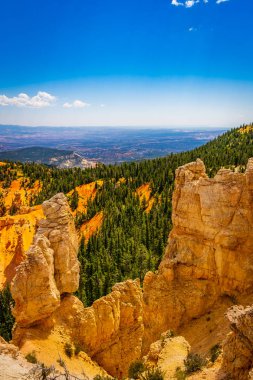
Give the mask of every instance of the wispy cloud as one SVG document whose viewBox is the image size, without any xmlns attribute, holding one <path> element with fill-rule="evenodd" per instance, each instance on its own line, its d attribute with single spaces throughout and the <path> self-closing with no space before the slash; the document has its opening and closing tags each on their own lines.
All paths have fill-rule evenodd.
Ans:
<svg viewBox="0 0 253 380">
<path fill-rule="evenodd" d="M 85 108 L 90 106 L 90 104 L 82 101 L 80 100 L 76 100 L 71 103 L 67 102 L 63 104 L 63 107 L 66 108 Z"/>
<path fill-rule="evenodd" d="M 46 107 L 51 106 L 53 105 L 56 99 L 56 97 L 46 92 L 39 91 L 35 96 L 31 97 L 29 96 L 25 93 L 21 93 L 18 95 L 13 97 L 9 97 L 5 95 L 0 95 L 0 106 L 12 106 L 23 107 L 38 108 L 42 108 Z"/>
<path fill-rule="evenodd" d="M 182 1 L 176 0 L 171 0 L 171 5 L 176 6 L 182 6 L 186 8 L 190 8 L 197 4 L 201 3 L 208 4 L 209 2 L 209 0 L 186 0 Z M 228 2 L 230 0 L 216 0 L 216 4 L 220 4 L 224 2 Z"/>
<path fill-rule="evenodd" d="M 230 0 L 216 0 L 216 4 L 220 4 L 224 2 L 228 2 Z"/>
<path fill-rule="evenodd" d="M 190 8 L 196 4 L 200 2 L 200 0 L 187 0 L 183 1 L 173 0 L 171 2 L 172 5 L 177 6 L 183 6 L 187 8 Z M 208 0 L 202 0 L 205 2 Z"/>
</svg>

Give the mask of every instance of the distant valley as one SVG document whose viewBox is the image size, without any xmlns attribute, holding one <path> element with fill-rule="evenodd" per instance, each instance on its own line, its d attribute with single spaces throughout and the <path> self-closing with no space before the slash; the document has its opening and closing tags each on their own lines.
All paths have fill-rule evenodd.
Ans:
<svg viewBox="0 0 253 380">
<path fill-rule="evenodd" d="M 195 130 L 142 128 L 142 129 L 98 127 L 29 127 L 0 125 L 0 159 L 18 159 L 21 161 L 31 161 L 50 164 L 60 167 L 69 167 L 76 166 L 85 167 L 92 165 L 96 162 L 107 164 L 136 161 L 166 156 L 171 153 L 175 153 L 190 150 L 202 145 L 224 132 L 224 130 L 203 129 Z M 25 148 L 29 148 L 29 150 L 10 152 Z M 59 151 L 46 151 L 45 148 L 50 148 Z M 44 150 L 39 151 L 37 147 L 44 148 Z"/>
</svg>

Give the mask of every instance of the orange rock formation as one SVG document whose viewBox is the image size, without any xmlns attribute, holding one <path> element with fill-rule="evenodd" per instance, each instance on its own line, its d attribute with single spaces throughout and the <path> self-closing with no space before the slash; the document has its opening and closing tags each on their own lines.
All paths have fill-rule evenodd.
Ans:
<svg viewBox="0 0 253 380">
<path fill-rule="evenodd" d="M 25 257 L 25 253 L 31 245 L 37 226 L 38 221 L 44 217 L 41 207 L 36 207 L 34 210 L 26 214 L 11 216 L 0 217 L 0 290 L 6 282 L 10 283 L 14 276 L 16 267 L 22 262 Z"/>
<path fill-rule="evenodd" d="M 165 256 L 157 273 L 148 273 L 145 278 L 142 292 L 138 281 L 128 281 L 114 286 L 112 293 L 98 300 L 90 308 L 84 308 L 81 302 L 71 294 L 77 287 L 78 275 L 78 265 L 76 261 L 77 248 L 72 217 L 63 196 L 59 195 L 47 202 L 46 220 L 42 222 L 26 261 L 20 265 L 12 287 L 16 304 L 15 311 L 17 323 L 14 333 L 14 342 L 25 352 L 32 347 L 43 356 L 43 347 L 53 346 L 52 352 L 62 351 L 62 344 L 67 341 L 79 346 L 94 360 L 104 367 L 111 375 L 121 377 L 126 375 L 129 364 L 149 351 L 150 344 L 160 338 L 161 333 L 170 329 L 176 329 L 185 323 L 206 313 L 222 295 L 233 296 L 238 293 L 246 293 L 252 291 L 253 279 L 253 234 L 251 233 L 253 225 L 253 160 L 250 159 L 245 174 L 222 169 L 212 180 L 207 177 L 203 162 L 199 160 L 179 168 L 176 173 L 176 183 L 173 199 L 173 228 L 170 234 Z M 244 319 L 238 318 L 237 328 L 240 332 L 244 331 Z M 35 283 L 34 289 L 22 286 L 25 278 L 31 286 Z M 167 366 L 167 353 L 161 361 Z M 238 348 L 237 340 L 234 336 L 232 343 Z M 39 305 L 40 296 L 42 308 L 36 312 Z M 252 322 L 247 313 L 249 324 L 252 328 Z M 170 341 L 166 352 L 171 352 Z M 48 360 L 57 360 L 53 354 Z M 225 355 L 224 360 L 230 361 L 229 357 Z M 247 329 L 247 339 L 251 340 Z M 188 347 L 186 343 L 184 353 Z"/>
<path fill-rule="evenodd" d="M 77 291 L 79 278 L 79 264 L 77 260 L 77 235 L 74 228 L 73 218 L 64 195 L 58 194 L 42 205 L 46 219 L 42 220 L 26 259 L 17 269 L 17 273 L 12 283 L 12 294 L 15 301 L 15 307 L 13 311 L 17 323 L 14 333 L 14 341 L 24 351 L 29 347 L 39 347 L 34 342 L 38 340 L 38 335 L 45 338 L 51 336 L 51 343 L 60 345 L 58 337 L 59 330 L 63 332 L 66 339 L 82 348 L 93 358 L 108 371 L 120 377 L 127 372 L 128 367 L 131 362 L 141 355 L 143 330 L 142 313 L 142 294 L 139 281 L 128 281 L 124 283 L 115 285 L 111 294 L 96 301 L 91 308 L 85 308 L 78 299 L 69 293 Z M 57 357 L 50 356 L 49 360 L 57 361 Z M 124 350 L 124 361 L 118 359 L 122 356 Z"/>
<path fill-rule="evenodd" d="M 201 159 L 177 169 L 176 173 L 175 190 L 173 196 L 173 211 L 172 216 L 173 228 L 170 234 L 167 249 L 159 268 L 158 273 L 148 273 L 144 280 L 145 347 L 158 338 L 161 332 L 172 328 L 176 328 L 189 320 L 200 316 L 211 308 L 220 295 L 225 293 L 233 295 L 237 292 L 246 292 L 252 290 L 253 280 L 253 236 L 251 232 L 253 227 L 253 214 L 252 210 L 253 198 L 253 159 L 249 159 L 245 174 L 235 173 L 229 170 L 221 169 L 213 179 L 209 179 L 205 172 L 205 167 Z"/>
</svg>

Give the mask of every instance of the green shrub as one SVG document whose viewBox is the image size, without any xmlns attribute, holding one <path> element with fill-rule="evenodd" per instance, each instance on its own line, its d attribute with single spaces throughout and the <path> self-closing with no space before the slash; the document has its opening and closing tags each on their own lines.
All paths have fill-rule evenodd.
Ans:
<svg viewBox="0 0 253 380">
<path fill-rule="evenodd" d="M 11 311 L 13 306 L 14 306 L 14 301 L 11 295 L 10 288 L 10 287 L 7 283 L 7 285 L 0 293 L 0 336 L 2 336 L 6 341 L 10 341 L 12 338 L 12 330 L 15 320 L 13 316 Z"/>
<path fill-rule="evenodd" d="M 174 377 L 177 380 L 185 380 L 186 378 L 186 372 L 179 367 L 177 367 L 175 372 Z"/>
<path fill-rule="evenodd" d="M 141 373 L 145 371 L 146 368 L 143 362 L 144 361 L 139 360 L 130 364 L 128 371 L 128 377 L 133 379 L 137 379 Z"/>
<path fill-rule="evenodd" d="M 153 367 L 148 369 L 139 376 L 139 379 L 142 380 L 164 380 L 164 374 L 159 367 Z"/>
<path fill-rule="evenodd" d="M 96 375 L 93 380 L 116 380 L 116 379 L 109 376 Z"/>
<path fill-rule="evenodd" d="M 206 359 L 203 358 L 199 355 L 194 353 L 190 353 L 187 357 L 184 362 L 186 370 L 186 374 L 190 374 L 194 372 L 199 371 L 202 367 L 206 365 Z"/>
<path fill-rule="evenodd" d="M 57 358 L 57 361 L 60 366 L 64 368 L 65 367 L 65 363 L 63 359 L 62 359 L 60 356 L 58 360 Z"/>
<path fill-rule="evenodd" d="M 65 353 L 70 359 L 73 355 L 73 349 L 71 344 L 70 343 L 66 343 L 64 347 Z"/>
<path fill-rule="evenodd" d="M 81 352 L 85 352 L 86 354 L 89 350 L 87 346 L 83 344 L 75 343 L 74 341 L 73 346 L 73 351 L 74 355 L 78 356 L 77 355 Z"/>
<path fill-rule="evenodd" d="M 33 364 L 37 364 L 38 362 L 35 351 L 31 351 L 33 352 L 27 354 L 25 357 L 28 362 Z"/>
<path fill-rule="evenodd" d="M 75 344 L 74 353 L 76 356 L 82 351 L 83 351 L 80 345 L 76 345 Z"/>
<path fill-rule="evenodd" d="M 221 353 L 221 345 L 219 344 L 215 344 L 210 350 L 210 358 L 211 362 L 213 362 L 214 363 L 217 359 Z"/>
</svg>

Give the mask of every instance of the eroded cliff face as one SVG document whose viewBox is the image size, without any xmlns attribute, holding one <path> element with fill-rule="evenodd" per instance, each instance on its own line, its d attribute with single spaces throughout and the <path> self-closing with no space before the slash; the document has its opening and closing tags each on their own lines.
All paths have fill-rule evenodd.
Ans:
<svg viewBox="0 0 253 380">
<path fill-rule="evenodd" d="M 42 207 L 46 219 L 42 219 L 39 223 L 39 227 L 34 239 L 33 243 L 27 254 L 27 258 L 20 265 L 13 280 L 11 290 L 15 303 L 13 313 L 19 326 L 28 326 L 51 315 L 54 310 L 60 305 L 60 295 L 64 293 L 77 291 L 79 283 L 79 263 L 77 259 L 78 240 L 74 225 L 66 199 L 63 194 L 58 194 L 50 200 L 43 203 Z"/>
<path fill-rule="evenodd" d="M 79 263 L 77 259 L 78 243 L 78 236 L 75 227 L 66 198 L 63 194 L 58 194 L 42 204 L 43 211 L 46 218 L 40 222 L 38 231 L 36 237 L 41 235 L 47 238 L 53 251 L 54 263 L 54 273 L 53 273 L 57 288 L 61 294 L 74 292 L 78 289 L 79 283 Z"/>
<path fill-rule="evenodd" d="M 14 276 L 16 267 L 24 260 L 26 253 L 32 242 L 37 228 L 38 221 L 44 217 L 43 212 L 40 206 L 27 210 L 30 211 L 21 215 L 10 216 L 8 215 L 0 218 L 0 290 L 6 283 L 10 283 Z"/>
<path fill-rule="evenodd" d="M 149 272 L 145 277 L 142 291 L 138 280 L 134 281 L 130 280 L 114 286 L 110 294 L 98 300 L 90 308 L 85 308 L 79 300 L 71 294 L 78 288 L 79 266 L 77 259 L 77 238 L 71 214 L 65 196 L 60 193 L 42 205 L 46 219 L 40 223 L 36 236 L 25 261 L 19 267 L 12 286 L 12 290 L 16 305 L 14 311 L 17 323 L 14 333 L 14 341 L 25 354 L 34 349 L 45 364 L 50 364 L 58 359 L 59 349 L 64 356 L 64 344 L 69 343 L 74 347 L 79 347 L 109 373 L 120 378 L 126 375 L 130 363 L 148 353 L 150 344 L 160 339 L 161 333 L 170 329 L 175 329 L 187 322 L 206 313 L 223 294 L 233 295 L 252 291 L 253 279 L 253 207 L 253 160 L 250 159 L 245 174 L 222 169 L 212 180 L 206 176 L 204 164 L 199 160 L 179 168 L 176 173 L 176 181 L 173 199 L 173 228 L 170 234 L 167 249 L 158 271 L 154 273 Z M 50 348 L 50 359 L 46 354 Z"/>
<path fill-rule="evenodd" d="M 229 170 L 221 169 L 214 178 L 208 178 L 205 171 L 205 167 L 201 159 L 183 166 L 177 169 L 176 174 L 175 188 L 173 196 L 173 210 L 172 214 L 173 228 L 170 234 L 166 252 L 157 273 L 148 273 L 144 280 L 144 291 L 145 351 L 152 341 L 156 340 L 161 332 L 171 328 L 176 329 L 184 323 L 207 312 L 221 294 L 233 295 L 237 292 L 246 292 L 253 288 L 253 236 L 252 232 L 253 224 L 253 159 L 249 159 L 245 174 L 233 172 Z"/>
<path fill-rule="evenodd" d="M 15 304 L 13 312 L 16 319 L 16 325 L 13 336 L 13 340 L 21 349 L 24 354 L 33 351 L 40 352 L 46 364 L 51 364 L 59 359 L 59 349 L 64 356 L 64 344 L 69 343 L 80 348 L 112 374 L 120 377 L 127 373 L 130 363 L 141 356 L 143 331 L 142 308 L 142 293 L 139 280 L 116 284 L 109 295 L 98 300 L 90 308 L 85 308 L 81 302 L 71 294 L 78 289 L 79 281 L 79 263 L 77 259 L 78 241 L 72 216 L 66 198 L 63 194 L 58 194 L 42 205 L 45 219 L 41 221 L 32 245 L 28 251 L 26 260 L 21 263 L 13 280 L 11 289 Z M 51 356 L 45 360 L 43 356 L 48 346 L 52 346 L 50 350 Z"/>
</svg>

